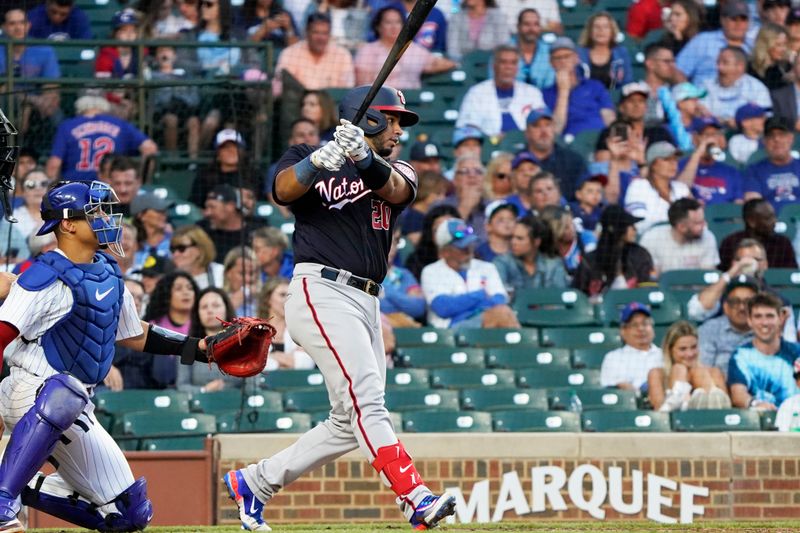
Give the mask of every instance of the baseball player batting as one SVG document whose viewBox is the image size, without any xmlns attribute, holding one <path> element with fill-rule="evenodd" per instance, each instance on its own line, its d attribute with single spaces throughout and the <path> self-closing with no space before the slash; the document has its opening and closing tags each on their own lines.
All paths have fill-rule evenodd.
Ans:
<svg viewBox="0 0 800 533">
<path fill-rule="evenodd" d="M 242 469 L 228 472 L 223 478 L 232 499 L 236 501 L 244 530 L 270 531 L 262 516 L 264 505 L 281 489 L 305 473 L 358 448 L 395 493 L 401 511 L 415 529 L 426 530 L 455 512 L 455 498 L 447 493 L 437 497 L 426 487 L 412 460 L 397 437 L 384 402 L 386 369 L 378 295 L 388 267 L 387 260 L 393 230 L 400 212 L 416 197 L 417 177 L 410 164 L 399 161 L 389 164 L 384 158 L 390 154 L 403 132 L 402 128 L 418 123 L 418 115 L 406 109 L 402 92 L 382 86 L 363 119 L 356 125 L 350 123 L 370 87 L 364 86 L 349 90 L 338 106 L 342 124 L 335 129 L 334 140 L 321 147 L 292 145 L 278 163 L 272 194 L 279 204 L 290 206 L 296 218 L 293 244 L 295 267 L 286 304 L 286 320 L 291 337 L 311 355 L 323 375 L 331 404 L 330 418 L 301 436 L 293 445 L 271 457 Z"/>
<path fill-rule="evenodd" d="M 115 340 L 134 350 L 162 354 L 180 354 L 184 364 L 205 360 L 206 340 L 179 335 L 141 321 L 116 261 L 101 248 L 121 254 L 121 214 L 114 214 L 119 199 L 107 184 L 96 182 L 58 182 L 44 196 L 41 211 L 44 222 L 37 235 L 55 232 L 58 249 L 41 255 L 12 285 L 0 310 L 0 354 L 4 350 L 12 373 L 0 383 L 0 413 L 6 426 L 13 430 L 0 466 L 0 532 L 25 531 L 16 517 L 22 503 L 87 529 L 106 531 L 134 531 L 146 528 L 153 514 L 144 478 L 135 480 L 121 450 L 95 417 L 90 397 L 95 386 L 105 378 L 113 359 Z M 47 476 L 36 473 L 49 457 L 57 473 Z"/>
</svg>

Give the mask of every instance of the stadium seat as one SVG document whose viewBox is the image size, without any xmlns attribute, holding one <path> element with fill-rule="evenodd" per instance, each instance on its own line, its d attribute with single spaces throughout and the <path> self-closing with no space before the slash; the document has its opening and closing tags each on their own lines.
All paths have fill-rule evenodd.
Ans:
<svg viewBox="0 0 800 533">
<path fill-rule="evenodd" d="M 698 292 L 707 286 L 716 283 L 719 279 L 721 273 L 715 270 L 693 269 L 687 269 L 685 270 L 678 270 L 668 271 L 661 274 L 659 280 L 659 286 L 666 292 L 670 293 L 673 298 L 677 300 L 684 306 L 694 293 Z"/>
<path fill-rule="evenodd" d="M 317 370 L 277 370 L 266 374 L 264 385 L 266 389 L 279 390 L 283 390 L 307 388 L 320 387 L 324 388 L 324 380 L 322 374 Z"/>
<path fill-rule="evenodd" d="M 201 209 L 189 202 L 178 202 L 170 208 L 168 218 L 171 224 L 175 227 L 177 227 L 194 224 L 203 219 L 203 213 Z"/>
<path fill-rule="evenodd" d="M 788 268 L 769 268 L 764 274 L 764 279 L 766 283 L 772 287 L 779 288 L 800 288 L 800 270 Z"/>
<path fill-rule="evenodd" d="M 213 414 L 237 410 L 241 408 L 248 409 L 255 409 L 271 411 L 281 411 L 283 407 L 281 394 L 273 391 L 262 391 L 258 393 L 243 396 L 240 390 L 222 390 L 224 391 L 193 395 L 190 402 L 191 411 Z"/>
<path fill-rule="evenodd" d="M 554 346 L 560 348 L 576 348 L 601 345 L 612 347 L 618 347 L 621 343 L 619 329 L 615 328 L 591 327 L 553 327 L 540 329 L 540 340 L 542 346 Z"/>
<path fill-rule="evenodd" d="M 385 405 L 389 411 L 403 412 L 413 410 L 424 410 L 428 409 L 437 410 L 457 410 L 460 408 L 458 392 L 447 390 L 395 390 L 391 391 L 387 391 L 384 397 Z"/>
<path fill-rule="evenodd" d="M 284 406 L 286 411 L 291 412 L 305 412 L 310 413 L 327 409 L 330 409 L 330 402 L 327 390 L 323 387 L 310 390 L 302 390 L 286 391 L 283 395 Z"/>
<path fill-rule="evenodd" d="M 737 222 L 742 223 L 742 207 L 740 204 L 728 203 L 719 203 L 705 206 L 705 218 L 709 223 L 714 222 Z"/>
<path fill-rule="evenodd" d="M 613 349 L 606 346 L 591 347 L 577 348 L 572 350 L 572 367 L 578 369 L 586 368 L 591 369 L 600 369 L 604 358 L 607 353 Z"/>
<path fill-rule="evenodd" d="M 310 413 L 312 428 L 322 423 L 329 418 L 330 411 L 319 411 L 314 413 Z M 403 426 L 402 419 L 402 414 L 397 412 L 389 412 L 389 414 L 392 424 L 396 431 L 401 431 Z"/>
<path fill-rule="evenodd" d="M 514 303 L 514 308 L 521 324 L 528 326 L 574 326 L 595 324 L 596 320 L 593 308 L 585 294 L 573 289 L 564 289 L 551 288 L 547 289 L 527 289 L 516 292 Z"/>
<path fill-rule="evenodd" d="M 311 418 L 309 414 L 305 413 L 283 413 L 263 411 L 252 411 L 244 414 L 239 421 L 238 426 L 234 431 L 241 432 L 287 433 L 302 433 L 311 428 Z"/>
<path fill-rule="evenodd" d="M 565 136 L 565 142 L 568 140 L 567 144 L 570 149 L 580 154 L 594 153 L 597 141 L 600 135 L 602 130 L 585 130 L 574 136 Z"/>
<path fill-rule="evenodd" d="M 130 389 L 116 392 L 108 391 L 101 391 L 96 393 L 93 399 L 98 411 L 116 415 L 141 411 L 168 411 L 189 412 L 189 394 L 172 390 L 154 390 Z"/>
<path fill-rule="evenodd" d="M 395 368 L 393 369 L 388 369 L 386 382 L 387 386 L 387 390 L 398 389 L 428 389 L 430 378 L 428 369 Z"/>
<path fill-rule="evenodd" d="M 674 431 L 685 432 L 745 431 L 761 431 L 761 420 L 758 412 L 747 409 L 704 409 L 700 410 L 676 411 L 671 413 L 672 427 Z"/>
<path fill-rule="evenodd" d="M 795 236 L 797 232 L 797 223 L 794 221 L 783 217 L 785 216 L 780 216 L 774 227 L 775 233 L 783 236 L 790 240 L 790 241 L 794 241 Z"/>
<path fill-rule="evenodd" d="M 552 389 L 548 391 L 548 399 L 550 408 L 556 410 L 563 410 L 568 408 L 570 397 L 573 390 L 580 400 L 584 411 L 599 410 L 637 410 L 637 400 L 634 392 L 628 390 L 588 387 L 586 388 L 568 388 Z"/>
<path fill-rule="evenodd" d="M 483 329 L 485 328 L 462 329 L 457 333 L 456 338 L 459 345 L 465 346 L 484 347 L 482 348 L 522 345 L 529 346 L 534 345 L 538 345 L 538 330 L 534 328 L 508 329 L 501 328 Z"/>
<path fill-rule="evenodd" d="M 667 293 L 658 288 L 638 288 L 623 290 L 610 290 L 603 295 L 602 312 L 603 321 L 610 325 L 619 325 L 620 310 L 630 302 L 640 302 L 649 305 L 652 311 L 652 318 L 656 324 L 671 324 L 681 319 L 681 305 Z"/>
<path fill-rule="evenodd" d="M 776 411 L 763 411 L 759 413 L 760 415 L 760 425 L 762 431 L 773 431 L 777 430 L 775 425 Z"/>
<path fill-rule="evenodd" d="M 544 389 L 495 388 L 476 388 L 460 390 L 461 408 L 467 410 L 489 411 L 522 409 L 547 411 L 548 407 L 547 395 Z"/>
<path fill-rule="evenodd" d="M 540 367 L 532 369 L 524 369 L 517 371 L 517 382 L 518 386 L 528 388 L 547 388 L 570 387 L 574 388 L 593 387 L 599 386 L 600 382 L 600 375 L 598 370 L 583 369 L 579 370 L 566 368 L 547 368 Z"/>
<path fill-rule="evenodd" d="M 169 188 L 175 192 L 177 198 L 184 199 L 189 197 L 194 180 L 197 173 L 196 170 L 188 169 L 178 169 L 160 170 L 155 173 L 153 177 L 153 185 L 157 187 L 163 186 Z"/>
<path fill-rule="evenodd" d="M 728 236 L 744 229 L 743 223 L 739 221 L 729 221 L 727 222 L 724 221 L 720 222 L 708 222 L 708 228 L 715 237 L 718 243 L 720 243 Z"/>
<path fill-rule="evenodd" d="M 206 437 L 169 438 L 156 438 L 142 439 L 139 444 L 139 451 L 195 451 L 204 449 Z"/>
<path fill-rule="evenodd" d="M 633 411 L 597 410 L 581 413 L 583 431 L 590 432 L 670 432 L 670 427 L 669 413 L 639 410 Z"/>
<path fill-rule="evenodd" d="M 398 349 L 398 360 L 404 367 L 421 368 L 469 367 L 484 367 L 484 350 L 479 348 L 433 346 L 431 347 L 418 347 Z"/>
<path fill-rule="evenodd" d="M 581 432 L 580 417 L 576 413 L 561 411 L 512 410 L 492 412 L 494 431 L 499 432 Z"/>
<path fill-rule="evenodd" d="M 434 124 L 454 126 L 458 116 L 458 109 L 453 106 L 447 105 L 444 101 L 441 104 L 416 110 L 420 117 L 420 122 L 426 124 Z"/>
<path fill-rule="evenodd" d="M 403 348 L 419 346 L 455 346 L 455 336 L 453 331 L 448 329 L 440 329 L 430 327 L 426 328 L 397 328 L 394 330 L 397 346 L 399 348 Z"/>
<path fill-rule="evenodd" d="M 491 413 L 475 411 L 422 411 L 420 412 L 409 412 L 403 414 L 403 427 L 406 432 L 492 432 L 492 420 Z"/>
<path fill-rule="evenodd" d="M 467 368 L 449 368 L 445 369 L 436 369 L 431 372 L 431 386 L 437 388 L 446 388 L 457 389 L 483 387 L 510 387 L 515 385 L 516 378 L 513 370 L 497 369 Z"/>
<path fill-rule="evenodd" d="M 515 347 L 490 348 L 486 350 L 486 366 L 490 368 L 504 368 L 515 369 L 541 367 L 553 368 L 558 367 L 570 368 L 570 350 L 554 348 L 543 348 L 524 346 Z"/>
<path fill-rule="evenodd" d="M 214 416 L 206 414 L 163 411 L 159 412 L 138 412 L 121 414 L 117 435 L 123 437 L 139 437 L 140 442 L 135 449 L 144 449 L 141 444 L 141 438 L 166 438 L 179 440 L 189 436 L 200 437 L 186 443 L 187 449 L 196 449 L 197 444 L 207 434 L 216 433 L 216 420 Z M 135 440 L 120 440 L 125 443 L 124 449 L 131 450 Z"/>
<path fill-rule="evenodd" d="M 472 81 L 463 69 L 457 69 L 437 74 L 422 76 L 422 85 L 427 88 L 433 86 L 445 85 L 446 86 L 457 86 L 462 87 L 470 85 Z"/>
</svg>

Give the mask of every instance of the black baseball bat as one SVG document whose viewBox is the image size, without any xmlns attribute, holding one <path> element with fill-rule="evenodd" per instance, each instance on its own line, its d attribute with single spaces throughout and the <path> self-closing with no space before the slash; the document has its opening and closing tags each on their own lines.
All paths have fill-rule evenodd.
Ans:
<svg viewBox="0 0 800 533">
<path fill-rule="evenodd" d="M 418 0 L 406 19 L 405 23 L 376 78 L 352 120 L 352 124 L 358 124 L 361 120 L 378 92 L 399 60 L 415 37 L 421 26 L 428 16 L 437 0 Z"/>
</svg>

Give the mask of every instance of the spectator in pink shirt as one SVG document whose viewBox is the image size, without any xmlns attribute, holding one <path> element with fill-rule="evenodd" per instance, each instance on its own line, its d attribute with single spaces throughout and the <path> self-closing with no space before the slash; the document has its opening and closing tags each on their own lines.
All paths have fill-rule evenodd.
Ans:
<svg viewBox="0 0 800 533">
<path fill-rule="evenodd" d="M 388 6 L 378 10 L 372 22 L 372 29 L 377 36 L 379 40 L 360 46 L 355 58 L 356 85 L 369 85 L 374 81 L 403 26 L 405 16 L 397 6 Z M 439 73 L 453 68 L 457 65 L 449 59 L 435 55 L 419 44 L 412 42 L 385 83 L 399 89 L 416 89 L 421 88 L 421 74 Z"/>
</svg>

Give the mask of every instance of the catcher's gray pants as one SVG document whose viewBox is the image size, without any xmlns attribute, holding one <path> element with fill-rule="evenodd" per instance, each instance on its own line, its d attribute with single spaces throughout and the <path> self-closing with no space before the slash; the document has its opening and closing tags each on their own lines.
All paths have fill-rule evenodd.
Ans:
<svg viewBox="0 0 800 533">
<path fill-rule="evenodd" d="M 386 365 L 378 298 L 344 284 L 350 274 L 342 270 L 336 282 L 319 277 L 322 265 L 310 263 L 296 264 L 285 309 L 287 326 L 292 339 L 312 357 L 324 377 L 332 408 L 328 419 L 300 437 L 294 444 L 273 456 L 243 469 L 246 482 L 260 500 L 266 502 L 279 490 L 307 472 L 325 464 L 358 447 L 370 463 L 374 460 L 378 449 L 398 443 L 384 400 Z"/>
</svg>

